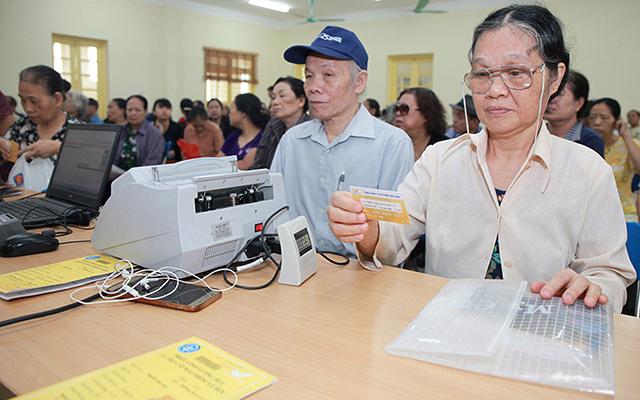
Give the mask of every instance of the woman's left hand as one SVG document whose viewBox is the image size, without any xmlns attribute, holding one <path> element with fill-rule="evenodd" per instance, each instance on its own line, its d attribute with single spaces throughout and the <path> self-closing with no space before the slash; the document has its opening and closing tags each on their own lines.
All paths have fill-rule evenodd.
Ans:
<svg viewBox="0 0 640 400">
<path fill-rule="evenodd" d="M 574 304 L 577 299 L 584 298 L 584 304 L 588 307 L 594 307 L 598 304 L 606 304 L 608 301 L 608 297 L 602 293 L 602 288 L 598 285 L 591 282 L 588 279 L 569 268 L 565 268 L 559 272 L 547 282 L 536 281 L 531 284 L 531 292 L 538 293 L 545 299 L 549 299 L 555 296 L 561 296 L 563 303 L 568 305 Z"/>
<path fill-rule="evenodd" d="M 57 154 L 61 146 L 61 142 L 56 140 L 40 140 L 30 145 L 25 147 L 19 151 L 18 156 L 24 154 L 26 159 L 29 161 L 35 158 L 46 158 L 51 156 Z"/>
<path fill-rule="evenodd" d="M 631 138 L 631 132 L 628 123 L 621 118 L 616 122 L 615 127 L 619 133 L 620 137 L 625 138 Z"/>
</svg>

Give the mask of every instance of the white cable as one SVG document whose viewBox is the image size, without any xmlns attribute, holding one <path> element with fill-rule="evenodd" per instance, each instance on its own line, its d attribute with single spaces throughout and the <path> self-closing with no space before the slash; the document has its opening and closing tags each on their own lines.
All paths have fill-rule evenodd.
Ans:
<svg viewBox="0 0 640 400">
<path fill-rule="evenodd" d="M 240 266 L 236 268 L 237 273 L 252 269 L 260 265 L 265 261 L 262 257 L 250 263 Z"/>
<path fill-rule="evenodd" d="M 467 113 L 467 107 L 465 95 L 465 86 L 464 81 L 461 81 L 462 97 L 464 113 L 466 129 L 466 133 L 471 133 L 469 127 L 469 125 Z"/>
<path fill-rule="evenodd" d="M 539 101 L 537 117 L 537 122 L 535 135 L 535 139 L 537 136 L 541 127 L 542 121 L 541 117 L 542 113 L 542 106 L 543 98 L 545 90 L 545 80 L 546 76 L 545 71 L 545 64 L 543 63 L 541 67 L 542 79 L 542 87 L 541 92 L 539 97 Z"/>
<path fill-rule="evenodd" d="M 104 280 L 96 282 L 90 286 L 79 288 L 70 293 L 71 300 L 78 303 L 88 305 L 103 304 L 133 301 L 142 298 L 156 300 L 162 299 L 171 295 L 178 289 L 179 283 L 192 284 L 192 282 L 187 282 L 180 278 L 175 271 L 180 272 L 197 280 L 210 290 L 216 292 L 225 292 L 234 288 L 238 281 L 236 272 L 228 268 L 222 268 L 214 270 L 202 278 L 182 268 L 165 266 L 158 269 L 143 269 L 136 271 L 129 260 L 123 259 L 115 265 L 115 271 L 107 276 Z M 205 279 L 218 272 L 230 272 L 235 278 L 232 285 L 223 289 L 219 289 L 209 286 Z M 102 300 L 86 302 L 76 297 L 77 292 L 96 288 Z M 148 287 L 148 282 L 154 282 L 161 280 L 165 281 L 152 291 L 140 294 L 138 287 Z M 172 282 L 176 283 L 171 291 L 160 296 L 153 296 Z M 119 282 L 111 282 L 120 277 L 124 279 Z M 132 280 L 139 278 L 133 285 Z M 124 297 L 128 295 L 132 297 Z"/>
</svg>

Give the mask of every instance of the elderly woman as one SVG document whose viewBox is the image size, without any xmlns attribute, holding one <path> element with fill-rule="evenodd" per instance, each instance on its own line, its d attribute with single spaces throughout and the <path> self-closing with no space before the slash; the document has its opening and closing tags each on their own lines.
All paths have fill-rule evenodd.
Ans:
<svg viewBox="0 0 640 400">
<path fill-rule="evenodd" d="M 103 122 L 106 123 L 121 125 L 126 125 L 127 122 L 126 117 L 126 100 L 122 98 L 114 98 L 108 103 L 107 112 L 107 117 Z"/>
<path fill-rule="evenodd" d="M 306 113 L 308 108 L 308 104 L 306 96 L 304 92 L 304 81 L 290 76 L 277 78 L 272 91 L 271 113 L 272 117 L 266 126 L 261 140 L 258 147 L 254 162 L 250 169 L 270 168 L 272 162 L 278 145 L 282 137 L 288 129 L 294 126 L 312 119 Z"/>
<path fill-rule="evenodd" d="M 11 152 L 10 141 L 17 143 L 20 155 L 24 154 L 27 159 L 55 157 L 59 150 L 69 123 L 78 123 L 79 121 L 63 112 L 65 94 L 70 88 L 70 84 L 61 77 L 59 73 L 47 66 L 41 65 L 25 68 L 19 75 L 19 94 L 22 106 L 27 115 L 14 123 L 6 132 L 4 139 L 0 139 L 0 150 L 4 159 L 8 158 Z"/>
<path fill-rule="evenodd" d="M 393 109 L 395 116 L 394 125 L 405 131 L 411 139 L 414 149 L 414 160 L 418 160 L 427 146 L 449 138 L 445 136 L 446 126 L 444 107 L 434 92 L 425 88 L 416 87 L 403 90 L 399 95 L 398 100 Z"/>
<path fill-rule="evenodd" d="M 624 219 L 611 169 L 598 154 L 587 148 L 549 134 L 541 119 L 551 96 L 562 90 L 570 57 L 565 47 L 560 23 L 545 7 L 513 5 L 493 12 L 475 29 L 470 54 L 471 71 L 464 76 L 480 119 L 486 127 L 480 133 L 438 143 L 428 147 L 399 188 L 406 202 L 411 224 L 402 225 L 366 220 L 361 204 L 344 192 L 334 193 L 328 212 L 331 228 L 339 240 L 356 243 L 363 266 L 373 269 L 401 263 L 414 246 L 420 235 L 426 233 L 426 273 L 452 278 L 493 278 L 530 281 L 532 290 L 546 299 L 560 295 L 564 303 L 571 304 L 581 297 L 588 308 L 609 302 L 619 312 L 625 302 L 625 287 L 633 282 L 635 275 L 625 248 L 626 233 Z"/>
<path fill-rule="evenodd" d="M 127 124 L 122 128 L 114 162 L 118 167 L 125 171 L 133 167 L 161 164 L 163 160 L 164 146 L 165 141 L 161 131 L 145 118 L 147 113 L 148 103 L 146 98 L 141 95 L 132 95 L 126 101 L 126 112 Z"/>
</svg>

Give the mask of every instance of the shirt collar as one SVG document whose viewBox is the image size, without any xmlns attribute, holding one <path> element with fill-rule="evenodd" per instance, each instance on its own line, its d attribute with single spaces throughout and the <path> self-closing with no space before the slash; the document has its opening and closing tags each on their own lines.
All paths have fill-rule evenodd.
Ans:
<svg viewBox="0 0 640 400">
<path fill-rule="evenodd" d="M 541 127 L 539 132 L 530 151 L 529 156 L 526 162 L 538 162 L 545 170 L 545 179 L 542 188 L 543 194 L 549 184 L 550 174 L 550 165 L 552 154 L 552 136 L 548 130 L 545 123 L 541 123 Z M 475 152 L 478 158 L 482 163 L 486 163 L 486 156 L 488 137 L 486 128 L 483 128 L 478 134 L 464 134 L 457 138 L 446 151 L 443 156 L 443 160 L 447 158 L 456 149 L 467 142 Z"/>
<path fill-rule="evenodd" d="M 359 109 L 344 130 L 330 145 L 334 145 L 346 141 L 349 137 L 354 136 L 366 138 L 375 139 L 375 134 L 373 125 L 375 117 L 374 118 L 361 103 Z M 312 137 L 311 139 L 326 146 L 329 145 L 326 138 L 326 134 L 324 130 L 324 123 L 318 119 L 313 119 L 310 123 L 310 129 L 300 129 L 295 132 L 295 137 L 300 139 Z"/>
</svg>

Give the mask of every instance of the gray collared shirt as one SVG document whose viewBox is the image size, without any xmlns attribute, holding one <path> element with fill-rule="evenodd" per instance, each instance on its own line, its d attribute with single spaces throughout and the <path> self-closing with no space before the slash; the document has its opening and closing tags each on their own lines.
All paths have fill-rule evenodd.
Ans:
<svg viewBox="0 0 640 400">
<path fill-rule="evenodd" d="M 355 247 L 351 244 L 345 244 L 337 240 L 330 229 L 326 212 L 332 193 L 338 189 L 340 177 L 344 174 L 344 178 L 340 185 L 341 190 L 349 190 L 349 186 L 359 186 L 389 190 L 396 190 L 410 170 L 414 162 L 413 147 L 409 137 L 401 130 L 371 116 L 362 104 L 357 113 L 341 134 L 329 144 L 322 121 L 315 119 L 290 128 L 280 141 L 270 169 L 283 174 L 285 190 L 291 219 L 302 214 L 306 217 L 313 232 L 316 246 L 320 250 L 337 252 L 351 257 L 355 256 Z"/>
</svg>

